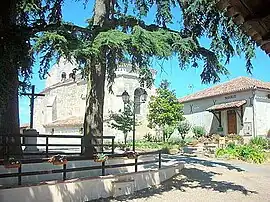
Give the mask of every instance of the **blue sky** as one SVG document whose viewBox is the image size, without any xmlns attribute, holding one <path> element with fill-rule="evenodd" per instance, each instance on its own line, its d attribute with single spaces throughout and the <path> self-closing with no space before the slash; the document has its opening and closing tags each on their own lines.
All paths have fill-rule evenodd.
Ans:
<svg viewBox="0 0 270 202">
<path fill-rule="evenodd" d="M 158 71 L 156 79 L 155 84 L 158 85 L 162 79 L 168 79 L 171 83 L 171 88 L 175 90 L 177 97 L 181 97 L 186 95 L 212 86 L 211 84 L 207 85 L 202 85 L 200 78 L 201 68 L 194 69 L 180 70 L 176 58 L 172 57 L 169 61 L 155 61 L 152 66 Z M 253 61 L 254 68 L 252 76 L 246 73 L 245 65 L 245 61 L 244 57 L 234 57 L 227 66 L 230 73 L 229 77 L 225 76 L 220 77 L 222 82 L 241 76 L 246 76 L 265 81 L 270 81 L 270 58 L 262 51 L 258 48 L 256 51 L 256 57 Z M 95 2 L 90 0 L 85 9 L 82 1 L 67 0 L 64 4 L 63 9 L 63 16 L 65 21 L 70 21 L 76 24 L 81 26 L 86 25 L 86 20 L 92 15 L 93 7 L 91 2 Z M 20 120 L 21 124 L 29 122 L 29 98 L 24 96 L 20 97 Z M 45 80 L 40 80 L 37 73 L 39 67 L 37 63 L 33 68 L 34 76 L 33 74 L 32 84 L 36 86 L 36 91 L 39 92 L 43 90 L 45 85 Z M 152 21 L 154 17 L 153 12 L 155 11 L 151 11 L 149 17 L 146 19 Z M 179 27 L 179 23 L 174 23 L 176 24 L 170 26 L 176 29 Z M 179 10 L 173 9 L 174 13 L 179 13 Z M 207 43 L 206 41 L 201 41 L 202 44 Z M 161 72 L 161 67 L 166 71 Z M 193 88 L 189 88 L 190 85 Z"/>
</svg>

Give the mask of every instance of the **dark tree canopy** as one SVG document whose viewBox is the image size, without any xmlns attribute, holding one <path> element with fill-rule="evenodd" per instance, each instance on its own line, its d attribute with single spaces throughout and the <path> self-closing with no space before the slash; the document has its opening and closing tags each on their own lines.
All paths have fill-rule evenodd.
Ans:
<svg viewBox="0 0 270 202">
<path fill-rule="evenodd" d="M 202 69 L 201 78 L 203 83 L 218 82 L 221 75 L 229 73 L 225 66 L 234 55 L 244 53 L 247 63 L 247 71 L 250 72 L 252 68 L 251 60 L 254 55 L 254 44 L 232 21 L 216 8 L 216 0 L 94 0 L 94 13 L 89 13 L 89 25 L 85 27 L 80 27 L 68 22 L 64 22 L 62 18 L 62 7 L 64 0 L 14 0 L 7 3 L 1 10 L 0 28 L 1 32 L 1 52 L 0 56 L 1 72 L 1 91 L 5 97 L 11 96 L 11 102 L 9 99 L 3 100 L 3 106 L 8 103 L 16 104 L 16 93 L 10 94 L 7 89 L 12 89 L 15 93 L 18 88 L 15 77 L 20 77 L 20 86 L 24 88 L 31 76 L 34 59 L 34 54 L 38 53 L 41 57 L 41 61 L 39 73 L 42 78 L 46 77 L 51 61 L 63 57 L 71 61 L 76 61 L 79 65 L 88 81 L 84 130 L 86 135 L 94 136 L 103 134 L 103 111 L 105 74 L 107 74 L 109 89 L 114 82 L 116 68 L 119 63 L 128 62 L 132 64 L 133 68 L 139 71 L 142 86 L 150 87 L 153 81 L 149 67 L 153 58 L 169 60 L 173 56 L 177 56 L 181 70 L 190 67 L 197 68 L 202 60 Z M 200 43 L 201 36 L 209 37 L 211 43 L 210 48 L 203 47 Z M 172 23 L 180 20 L 183 25 L 181 29 L 175 30 L 170 28 Z M 155 15 L 155 19 L 152 23 L 145 20 L 150 13 Z M 180 12 L 172 13 L 174 7 L 179 8 Z M 6 75 L 16 75 L 10 78 Z M 5 117 L 3 111 L 1 116 Z M 13 117 L 13 122 L 17 118 Z"/>
</svg>

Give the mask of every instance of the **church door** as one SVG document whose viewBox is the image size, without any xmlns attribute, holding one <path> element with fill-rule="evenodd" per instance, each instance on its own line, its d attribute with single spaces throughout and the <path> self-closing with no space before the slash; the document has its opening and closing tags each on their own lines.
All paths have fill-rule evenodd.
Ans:
<svg viewBox="0 0 270 202">
<path fill-rule="evenodd" d="M 236 112 L 233 110 L 228 110 L 227 112 L 228 130 L 228 134 L 237 134 L 237 121 Z"/>
</svg>

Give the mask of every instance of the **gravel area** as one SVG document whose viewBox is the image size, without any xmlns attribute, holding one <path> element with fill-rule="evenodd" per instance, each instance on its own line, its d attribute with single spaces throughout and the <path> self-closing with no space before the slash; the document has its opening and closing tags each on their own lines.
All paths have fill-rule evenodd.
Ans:
<svg viewBox="0 0 270 202">
<path fill-rule="evenodd" d="M 234 161 L 229 162 L 203 158 L 176 156 L 165 156 L 163 160 L 180 161 L 185 161 L 185 167 L 182 171 L 181 174 L 165 182 L 157 187 L 139 191 L 129 196 L 122 196 L 115 199 L 101 199 L 95 201 L 134 201 L 138 202 L 145 201 L 153 202 L 164 201 L 188 201 L 195 202 L 199 201 L 208 202 L 217 201 L 257 202 L 270 201 L 270 164 L 262 165 L 257 165 Z"/>
</svg>

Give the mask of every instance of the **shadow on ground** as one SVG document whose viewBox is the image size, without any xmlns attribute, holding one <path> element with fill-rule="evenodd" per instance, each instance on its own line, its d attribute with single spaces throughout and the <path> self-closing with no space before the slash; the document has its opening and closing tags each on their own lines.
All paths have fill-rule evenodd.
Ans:
<svg viewBox="0 0 270 202">
<path fill-rule="evenodd" d="M 182 156 L 176 155 L 178 156 L 172 155 L 164 155 L 162 161 L 162 162 L 175 161 L 180 162 L 178 161 L 183 162 L 186 164 L 191 164 L 189 165 L 198 164 L 209 167 L 223 167 L 229 170 L 235 170 L 239 172 L 246 171 L 238 167 L 234 166 L 229 163 L 226 163 L 218 161 L 211 160 L 199 158 L 186 156 Z"/>
<path fill-rule="evenodd" d="M 228 163 L 217 161 L 199 158 L 187 156 L 173 155 L 163 155 L 162 158 L 162 165 L 164 166 L 168 165 L 172 165 L 173 163 L 182 162 L 189 165 L 194 165 L 199 164 L 208 167 L 224 167 L 225 169 L 232 170 L 239 172 L 245 171 L 245 170 L 239 167 L 231 165 L 232 164 Z M 158 168 L 158 163 L 154 164 L 152 164 L 142 166 L 146 169 L 153 169 Z M 155 160 L 158 160 L 158 157 L 155 157 Z"/>
<path fill-rule="evenodd" d="M 199 188 L 222 193 L 228 192 L 239 192 L 244 195 L 255 194 L 259 194 L 255 191 L 246 189 L 243 185 L 236 184 L 232 182 L 226 181 L 219 181 L 213 180 L 213 176 L 222 175 L 219 173 L 207 171 L 196 168 L 184 168 L 180 174 L 156 187 L 153 187 L 139 191 L 130 196 L 122 196 L 115 198 L 115 200 L 122 201 L 145 198 L 156 195 L 160 195 L 164 192 L 175 190 L 179 190 L 182 192 L 186 192 L 188 188 L 190 190 Z M 177 156 L 177 161 L 182 161 L 188 164 L 199 164 L 204 165 L 209 167 L 213 167 L 222 166 L 230 170 L 235 170 L 239 172 L 243 171 L 243 170 L 227 163 L 211 161 L 195 158 L 190 158 Z M 94 201 L 109 201 L 113 198 L 108 198 L 106 199 L 100 199 Z M 170 156 L 165 156 L 164 160 L 171 158 Z"/>
</svg>

